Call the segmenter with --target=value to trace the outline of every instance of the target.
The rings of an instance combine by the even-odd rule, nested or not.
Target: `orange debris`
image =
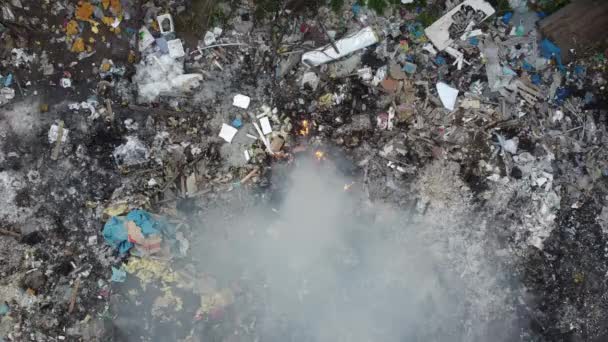
[[[114,14],[117,15],[119,15],[122,9],[121,5],[120,0],[110,0],[110,5]]]
[[[102,0],[102,5],[104,10],[108,9],[108,8],[110,4],[110,0]]]
[[[85,44],[83,39],[81,38],[77,38],[74,42],[72,46],[71,51],[74,52],[79,53],[84,51],[85,49]]]
[[[76,18],[80,20],[87,21],[90,19],[94,11],[94,7],[91,3],[87,2],[82,2],[78,7],[75,14]]]
[[[112,17],[105,16],[102,18],[102,22],[108,26],[112,26],[112,23],[113,25],[115,19]]]
[[[78,24],[75,20],[70,20],[72,21],[69,21],[66,27],[66,34],[69,36],[75,35],[79,33],[79,29]]]

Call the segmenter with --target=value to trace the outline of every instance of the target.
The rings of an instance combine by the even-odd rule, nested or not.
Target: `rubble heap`
[[[452,279],[460,290],[453,315],[467,318],[450,322],[450,312],[429,315],[447,323],[440,332],[412,318],[411,339],[449,340],[600,341],[608,336],[605,324],[608,216],[606,129],[606,53],[601,46],[562,49],[559,39],[538,29],[565,2],[523,1],[402,1],[397,6],[384,1],[311,3],[262,1],[252,2],[73,0],[45,1],[13,0],[0,4],[0,245],[0,336],[4,341],[111,340],[189,341],[216,340],[321,340],[302,323],[267,319],[284,313],[263,300],[274,284],[255,272],[255,262],[240,259],[224,271],[225,251],[249,247],[262,236],[281,241],[281,224],[250,228],[238,217],[263,209],[284,219],[278,203],[289,198],[290,174],[302,175],[303,160],[311,160],[318,169],[332,169],[348,181],[332,201],[354,203],[346,212],[353,221],[349,233],[373,244],[381,236],[417,250],[413,237],[429,245],[429,256],[447,276],[439,280],[423,272],[419,279],[435,284]],[[410,264],[395,256],[378,277],[382,286],[407,283],[398,273]],[[324,283],[311,280],[326,269],[311,271],[300,293],[280,293],[281,299],[298,298],[302,306],[308,293],[323,294]],[[326,260],[354,270],[361,255],[345,246]],[[389,340],[394,332],[378,318],[379,329],[360,330],[371,340]],[[345,290],[344,298],[362,296],[355,288]],[[325,225],[311,212],[311,227]],[[306,245],[306,235],[287,235]],[[336,184],[319,184],[318,193]],[[365,230],[359,223],[383,229]]]

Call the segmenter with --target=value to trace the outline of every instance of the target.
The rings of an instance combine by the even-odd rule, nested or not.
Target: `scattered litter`
[[[70,78],[62,78],[61,81],[61,86],[64,88],[68,88],[72,86],[72,83]]]
[[[137,137],[133,136],[128,136],[127,141],[119,146],[114,150],[113,155],[117,165],[122,166],[134,166],[142,164],[147,162],[149,158],[149,150]]]
[[[312,90],[315,91],[318,85],[319,81],[319,79],[315,72],[305,72],[302,78],[302,85],[303,87],[307,85],[309,85]]]
[[[63,143],[67,143],[69,139],[69,130],[60,126],[56,124],[52,124],[48,132],[48,140],[50,144],[55,143],[58,139],[60,135],[61,137],[61,142]],[[61,135],[60,133],[61,130]]]
[[[149,31],[146,26],[142,26],[142,27],[139,31],[139,51],[143,51],[144,50],[148,47],[155,42],[155,39]]]
[[[454,40],[451,36],[453,30],[459,27],[466,28],[472,21],[476,26],[495,13],[494,8],[487,2],[483,0],[466,0],[448,12],[438,20],[425,29],[425,34],[431,41],[436,48],[441,51],[444,50],[452,44]],[[462,20],[466,18],[470,18],[471,22],[457,22],[457,20]]]
[[[159,29],[160,29],[161,34],[166,35],[174,32],[175,30],[172,15],[167,13],[168,14],[163,14],[156,17]]]

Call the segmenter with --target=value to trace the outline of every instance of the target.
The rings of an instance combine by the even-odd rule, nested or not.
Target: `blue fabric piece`
[[[473,37],[469,38],[469,43],[474,46],[477,46],[479,43],[479,39],[476,37]]]
[[[564,87],[561,87],[557,89],[555,96],[555,103],[559,105],[561,105],[564,101],[570,94],[570,92],[568,88]]]
[[[112,267],[112,272],[111,281],[116,282],[125,282],[127,276],[126,271],[121,268]]]
[[[406,62],[402,70],[409,74],[411,74],[415,73],[417,69],[417,65],[412,63]]]
[[[445,64],[446,63],[445,58],[441,56],[437,56],[435,59],[436,64],[441,65]]]
[[[504,14],[502,18],[502,22],[507,25],[508,25],[512,18],[513,14],[512,12],[508,12]]]
[[[4,87],[8,87],[12,84],[13,78],[13,76],[10,72],[4,79]]]
[[[536,85],[540,85],[541,83],[541,78],[539,74],[533,74],[531,78],[532,83]]]
[[[522,66],[523,69],[527,71],[532,71],[534,68],[534,66],[529,63],[525,61],[523,61]]]
[[[108,244],[114,248],[118,249],[121,254],[123,254],[127,252],[133,247],[132,243],[128,241],[128,233],[123,221],[116,217],[111,217],[104,226],[103,233],[104,238]]]
[[[241,120],[237,118],[232,121],[232,126],[236,128],[241,128],[242,126],[243,125]]]
[[[152,219],[150,213],[140,209],[136,209],[129,212],[126,217],[128,221],[132,221],[138,226],[142,229],[142,232],[145,236],[153,234],[160,234],[158,227],[160,225],[158,221]]]
[[[537,16],[541,19],[545,18],[547,15],[547,14],[541,11],[539,12],[537,12]]]
[[[582,75],[586,72],[586,68],[584,66],[578,65],[576,67],[575,65],[575,70],[574,70],[577,75]]]
[[[353,11],[354,16],[358,16],[361,8],[360,4],[356,3],[354,4],[353,4],[351,8],[352,8],[352,13]]]

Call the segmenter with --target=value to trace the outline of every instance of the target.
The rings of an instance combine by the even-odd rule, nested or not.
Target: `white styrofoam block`
[[[261,128],[264,135],[266,135],[272,133],[272,128],[268,117],[264,117],[260,119]]]
[[[169,55],[173,58],[179,58],[185,56],[185,52],[182,43],[180,39],[175,39],[173,40],[167,41],[167,46],[169,51]]]
[[[231,143],[232,140],[238,131],[237,129],[231,126],[224,123],[219,133],[219,137],[223,138],[226,142]]]
[[[240,108],[247,109],[249,106],[251,100],[250,97],[240,94],[238,94],[234,96],[233,101],[233,106],[239,107]]]

